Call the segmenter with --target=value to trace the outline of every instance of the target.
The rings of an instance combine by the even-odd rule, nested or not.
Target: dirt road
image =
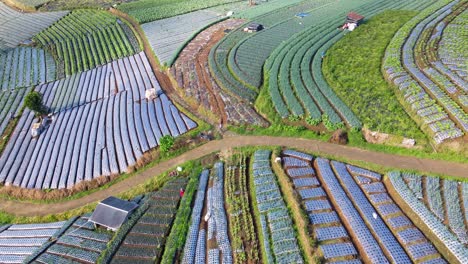
[[[451,162],[400,156],[370,151],[351,147],[332,144],[316,140],[280,137],[258,136],[228,136],[221,140],[215,140],[187,152],[177,157],[160,163],[127,179],[115,184],[104,190],[98,191],[87,196],[74,200],[61,202],[54,204],[36,204],[24,202],[11,201],[0,199],[0,210],[20,216],[39,216],[58,213],[77,208],[90,203],[102,200],[111,195],[115,195],[129,189],[133,186],[143,183],[150,178],[161,174],[177,165],[187,161],[197,159],[214,152],[225,150],[236,147],[249,146],[282,146],[300,149],[312,153],[318,153],[342,157],[351,160],[359,160],[383,166],[404,169],[412,169],[432,173],[441,173],[457,177],[468,177],[468,164],[461,164]]]

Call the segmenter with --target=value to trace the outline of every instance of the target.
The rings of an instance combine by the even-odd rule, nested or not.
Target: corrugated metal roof
[[[364,19],[364,17],[354,12],[350,12],[349,14],[348,12],[347,18],[358,21]]]
[[[111,196],[100,202],[97,206],[89,220],[94,223],[111,229],[116,230],[126,221],[128,217],[139,205],[135,203],[119,199]]]

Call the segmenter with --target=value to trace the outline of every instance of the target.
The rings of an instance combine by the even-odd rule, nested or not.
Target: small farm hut
[[[352,31],[362,23],[365,17],[354,12],[350,12],[347,16],[344,24],[342,28],[343,29],[347,29],[351,31]]]
[[[346,18],[346,23],[354,23],[359,26],[363,21],[364,20],[364,16],[358,14],[354,12],[349,12]]]
[[[263,25],[254,22],[254,23],[249,24],[245,29],[244,27],[244,31],[247,32],[251,33],[253,32],[257,32],[263,29],[264,28]]]
[[[122,200],[112,196],[110,196],[102,201],[98,204],[89,221],[96,225],[105,227],[110,230],[114,231],[118,230],[121,226],[129,217],[139,206],[139,205],[133,202]]]

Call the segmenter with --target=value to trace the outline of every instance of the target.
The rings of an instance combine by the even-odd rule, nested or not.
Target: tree
[[[36,91],[32,91],[26,95],[24,103],[27,108],[34,112],[37,117],[41,117],[43,115],[47,114],[47,110],[43,103],[43,98],[42,94]]]
[[[160,141],[160,145],[161,151],[165,153],[169,151],[172,147],[174,145],[174,141],[175,141],[173,137],[169,135],[167,135],[162,137],[161,137]]]

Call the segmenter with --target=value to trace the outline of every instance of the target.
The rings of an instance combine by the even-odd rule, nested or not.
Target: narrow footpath
[[[331,155],[344,158],[350,160],[358,160],[376,164],[381,166],[402,169],[411,169],[431,173],[443,174],[461,178],[462,177],[468,178],[468,164],[461,164],[452,162],[417,158],[388,154],[333,144],[316,140],[282,137],[258,136],[228,136],[221,140],[214,140],[174,158],[159,163],[129,178],[115,184],[106,189],[93,193],[75,200],[66,201],[53,204],[38,204],[0,199],[0,210],[19,216],[40,216],[59,213],[84,206],[84,205],[102,200],[109,196],[118,194],[144,182],[152,177],[159,175],[178,165],[190,160],[194,160],[215,152],[226,150],[231,148],[249,146],[281,146],[299,149],[311,153]]]

